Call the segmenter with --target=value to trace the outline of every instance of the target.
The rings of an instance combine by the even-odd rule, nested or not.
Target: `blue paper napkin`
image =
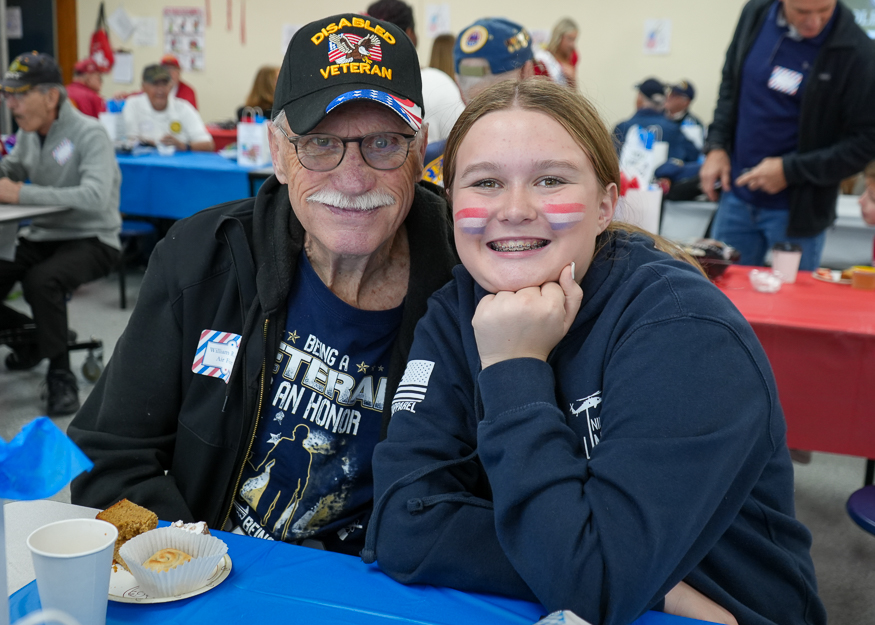
[[[40,417],[25,426],[15,438],[8,443],[0,439],[0,499],[35,500],[50,497],[58,492],[80,473],[91,469],[94,465],[77,446],[47,417]]]

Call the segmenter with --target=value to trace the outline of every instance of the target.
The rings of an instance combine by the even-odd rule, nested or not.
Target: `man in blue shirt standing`
[[[744,8],[726,56],[717,106],[706,144],[707,157],[700,173],[703,189],[713,201],[717,199],[716,183],[723,189],[712,235],[740,250],[742,264],[762,265],[767,252],[775,242],[789,241],[802,247],[801,269],[814,270],[819,264],[827,229],[835,220],[839,181],[861,170],[875,155],[875,45],[854,22],[853,13],[837,0],[751,0]]]

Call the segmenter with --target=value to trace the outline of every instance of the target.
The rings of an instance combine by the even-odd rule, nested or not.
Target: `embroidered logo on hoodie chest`
[[[575,400],[570,403],[569,410],[572,417],[586,420],[583,424],[573,424],[578,430],[583,429],[583,434],[582,438],[587,458],[591,458],[591,453],[594,447],[599,443],[601,435],[601,420],[599,407],[602,402],[601,389],[592,394]],[[583,425],[582,429],[578,426]]]

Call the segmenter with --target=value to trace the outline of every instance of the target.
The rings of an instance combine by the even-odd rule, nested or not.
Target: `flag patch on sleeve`
[[[408,363],[392,402],[392,414],[400,410],[405,410],[415,413],[415,405],[425,399],[429,380],[435,365],[434,361],[420,360],[412,360]]]

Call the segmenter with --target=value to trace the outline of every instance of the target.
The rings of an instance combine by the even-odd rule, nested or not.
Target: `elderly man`
[[[491,85],[508,80],[520,80],[534,76],[533,57],[530,34],[523,26],[502,18],[483,18],[466,27],[457,39],[454,48],[455,79],[465,104],[469,103],[476,95]],[[422,179],[443,186],[443,156],[446,138],[437,142],[430,142],[426,152],[426,164]]]
[[[15,149],[0,162],[0,202],[13,204],[62,205],[71,209],[63,213],[34,219],[30,226],[21,231],[13,261],[0,260],[0,300],[4,299],[17,281],[21,281],[25,297],[32,309],[33,319],[0,304],[0,329],[14,329],[35,323],[37,344],[29,348],[19,348],[6,357],[6,367],[11,370],[32,368],[44,358],[50,359],[47,379],[49,416],[69,414],[79,409],[77,382],[69,364],[66,297],[78,286],[107,274],[117,261],[120,247],[118,236],[121,221],[118,209],[121,178],[110,139],[100,122],[78,112],[67,99],[58,66],[51,56],[29,52],[16,58],[0,83],[1,94],[19,127]]]
[[[409,39],[394,25],[347,13],[311,23],[297,32],[287,50],[275,91],[276,118],[269,138],[276,175],[265,182],[256,198],[229,203],[178,222],[155,249],[133,315],[104,374],[68,431],[96,466],[72,484],[73,502],[102,508],[124,497],[154,510],[161,519],[205,520],[212,528],[234,528],[249,535],[291,542],[317,541],[329,549],[357,554],[372,505],[371,453],[391,418],[390,402],[402,374],[416,322],[425,311],[428,296],[448,280],[455,260],[445,202],[418,184],[427,137],[422,122],[421,82],[416,53]]]
[[[685,79],[669,87],[665,103],[665,117],[679,124],[682,132],[699,151],[703,150],[706,131],[705,127],[699,118],[691,112],[689,108],[695,96],[695,89],[692,83]]]
[[[741,251],[740,263],[759,266],[774,243],[787,241],[803,247],[800,269],[811,270],[818,268],[828,226],[835,222],[838,188],[841,180],[860,171],[875,153],[875,45],[855,23],[853,12],[836,0],[752,0],[745,5],[726,55],[718,101],[706,144],[707,158],[701,169],[702,188],[713,201],[717,199],[716,183],[720,182],[723,192],[713,226],[713,235]]]
[[[213,151],[214,143],[199,114],[189,102],[171,96],[171,79],[168,71],[163,65],[151,65],[144,68],[142,82],[143,93],[128,97],[123,110],[123,117],[128,138],[145,144],[154,145],[159,143],[174,146],[177,151]]]
[[[197,101],[194,89],[188,84],[181,80],[181,68],[178,59],[172,54],[167,54],[162,57],[160,64],[168,70],[171,78],[171,90],[170,95],[188,102],[197,110]]]
[[[636,112],[632,117],[616,125],[613,133],[618,152],[622,152],[628,133],[633,126],[643,129],[658,127],[660,136],[656,139],[668,143],[668,160],[656,169],[654,177],[667,179],[673,182],[688,179],[696,176],[699,166],[699,151],[681,131],[677,124],[667,119],[664,115],[666,99],[666,86],[656,78],[649,78],[636,85]]]
[[[103,79],[103,75],[95,62],[90,57],[77,62],[74,66],[73,82],[66,86],[68,98],[74,106],[86,115],[97,118],[101,112],[106,111],[106,104],[100,93]]]

